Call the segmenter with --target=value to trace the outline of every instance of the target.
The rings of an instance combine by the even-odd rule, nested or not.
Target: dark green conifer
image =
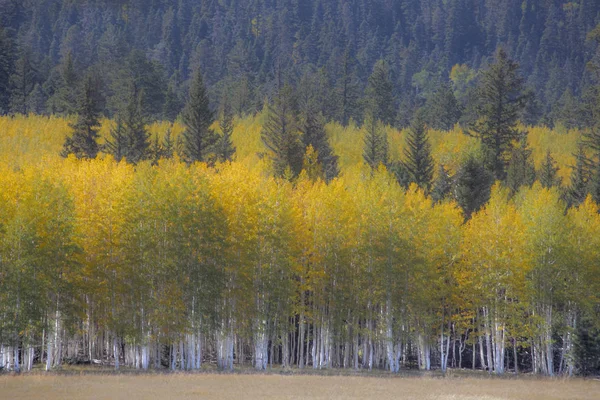
[[[393,85],[390,78],[390,74],[388,65],[384,60],[380,60],[374,65],[373,72],[369,78],[366,92],[367,100],[367,112],[377,120],[379,120],[386,125],[393,125],[396,113],[395,101],[393,93]]]
[[[10,78],[13,72],[14,62],[14,50],[13,45],[5,29],[0,27],[0,115],[8,112],[10,103]]]
[[[373,116],[368,115],[362,128],[366,130],[364,138],[363,157],[364,161],[370,166],[372,170],[377,169],[381,165],[388,166],[388,141],[387,134],[378,121]]]
[[[436,202],[441,202],[450,196],[452,188],[452,178],[447,170],[443,164],[440,164],[438,170],[438,174],[434,182],[433,187],[431,193],[432,199]]]
[[[121,115],[117,115],[115,126],[111,128],[110,133],[110,137],[106,139],[106,142],[103,147],[103,152],[107,153],[112,155],[117,162],[120,162],[126,155],[128,151],[128,141],[125,132],[124,126]]]
[[[303,134],[303,143],[305,148],[311,146],[316,153],[318,161],[324,174],[325,180],[328,182],[334,178],[339,174],[338,163],[338,158],[333,152],[328,140],[322,116],[317,111],[314,107],[307,105],[304,108],[300,129]]]
[[[456,98],[453,89],[448,81],[444,81],[433,95],[429,98],[425,107],[426,108],[427,120],[429,126],[434,129],[446,131],[452,130],[456,124],[460,119],[462,115],[462,107]]]
[[[210,128],[214,121],[213,113],[210,107],[208,96],[203,80],[201,71],[198,69],[194,76],[190,90],[188,100],[183,112],[183,122],[185,126],[185,130],[182,136],[183,150],[183,160],[188,163],[212,161],[210,157],[218,140],[218,135]]]
[[[280,91],[272,106],[268,106],[267,113],[267,120],[261,133],[261,139],[267,149],[275,176],[282,177],[286,176],[291,177],[297,176],[301,172],[303,160],[304,151],[299,130],[293,113],[294,109],[293,104],[292,89],[289,85],[285,85]]]
[[[541,184],[545,188],[560,187],[561,183],[561,178],[557,174],[559,169],[556,162],[553,158],[551,154],[550,150],[548,150],[545,159],[540,168],[538,172],[538,178]]]
[[[571,180],[570,186],[568,188],[566,193],[567,201],[570,207],[575,207],[583,203],[588,193],[590,177],[590,170],[589,162],[586,156],[584,146],[580,144],[576,156],[576,161],[575,166],[572,167]]]
[[[532,186],[536,177],[535,168],[531,159],[531,152],[526,143],[527,139],[525,137],[520,140],[519,146],[513,147],[509,164],[507,170],[507,175],[505,185],[510,189],[512,193],[516,193],[520,188],[522,186]]]
[[[216,148],[216,153],[218,160],[222,162],[227,161],[231,161],[236,151],[236,149],[232,141],[232,135],[234,126],[233,123],[233,116],[230,108],[228,104],[225,104],[223,111],[221,120],[220,124],[222,135],[219,137]]]
[[[517,128],[517,124],[528,98],[525,92],[524,80],[519,73],[519,65],[510,59],[503,49],[498,49],[495,61],[483,74],[477,91],[478,103],[476,107],[479,118],[473,127],[474,133],[482,142],[486,168],[493,173],[495,179],[502,180],[506,177],[506,168],[512,146],[513,141],[518,139],[521,133]]]
[[[455,182],[454,197],[463,210],[466,219],[469,219],[473,213],[479,210],[490,198],[490,190],[494,179],[490,172],[488,172],[481,162],[477,160],[474,156],[470,156],[457,172]]]
[[[410,127],[406,141],[406,146],[404,150],[404,163],[411,177],[411,182],[415,183],[420,187],[427,191],[430,189],[433,178],[434,162],[431,152],[431,147],[428,140],[427,128],[425,124],[424,111],[420,109],[415,115]]]
[[[98,131],[100,127],[99,119],[101,116],[98,83],[96,79],[89,74],[85,79],[77,104],[77,122],[69,126],[74,130],[72,136],[66,138],[61,155],[66,158],[69,154],[73,154],[79,159],[83,158],[92,159],[96,157],[99,150],[98,139]]]

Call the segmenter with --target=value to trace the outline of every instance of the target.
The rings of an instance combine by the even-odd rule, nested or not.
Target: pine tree
[[[350,50],[346,49],[343,56],[341,75],[337,82],[336,89],[337,106],[338,108],[337,116],[343,125],[347,125],[351,118],[357,120],[359,116],[359,96],[358,79],[352,65],[352,58],[350,54]]]
[[[300,173],[304,154],[301,138],[293,112],[293,106],[292,89],[289,85],[285,85],[280,91],[272,106],[268,106],[267,113],[267,120],[261,133],[261,138],[263,143],[267,149],[275,176],[282,177],[286,174],[286,169],[288,177],[295,177]]]
[[[485,168],[474,156],[470,156],[460,168],[456,175],[455,180],[454,198],[461,207],[465,215],[466,219],[469,219],[473,213],[479,210],[490,198],[490,191],[493,180],[493,176]]]
[[[167,91],[165,95],[165,102],[163,106],[163,118],[169,121],[173,121],[177,118],[180,113],[182,108],[181,103],[174,88],[172,84],[168,86]]]
[[[164,149],[160,141],[159,135],[155,134],[154,138],[150,147],[149,152],[151,163],[151,165],[156,166],[158,165],[161,158],[163,158],[164,150]]]
[[[172,131],[170,128],[166,131],[162,146],[163,150],[163,155],[162,153],[163,158],[167,159],[171,159],[174,157],[175,151],[175,144],[172,138]]]
[[[507,170],[506,185],[514,194],[519,190],[521,186],[530,186],[534,183],[536,175],[535,172],[535,168],[531,159],[531,150],[527,147],[526,136],[520,140],[520,145],[512,149],[510,161]]]
[[[101,117],[98,83],[90,74],[85,79],[81,93],[78,100],[77,109],[78,118],[76,123],[69,126],[74,130],[72,136],[66,138],[61,155],[66,158],[69,154],[74,154],[78,159],[85,158],[92,159],[96,158],[99,148],[97,141],[99,136],[98,133],[100,126],[99,118]]]
[[[431,191],[431,195],[432,199],[436,202],[441,202],[447,198],[448,198],[451,193],[452,189],[452,178],[447,170],[443,164],[440,164],[439,166],[437,178],[434,182],[433,187]]]
[[[462,115],[462,108],[455,96],[452,87],[448,81],[444,81],[439,88],[428,100],[425,106],[427,115],[427,121],[429,126],[434,129],[446,131],[452,130],[456,124],[460,119]]]
[[[381,60],[374,64],[373,72],[369,78],[366,92],[367,102],[367,112],[377,120],[379,120],[386,125],[393,125],[394,123],[396,112],[394,95],[393,94],[393,85],[390,78],[389,67],[385,61]]]
[[[103,147],[102,151],[113,156],[116,161],[119,162],[125,157],[128,151],[128,141],[125,132],[124,126],[121,115],[117,115],[116,120],[115,126],[111,128],[110,133],[110,137],[106,139],[106,142]]]
[[[31,55],[28,50],[22,50],[20,56],[16,61],[13,71],[14,71],[10,78],[11,98],[10,109],[11,113],[16,113],[27,114],[32,111],[29,109],[30,103],[29,98],[37,83],[37,72],[33,65]]]
[[[227,103],[224,107],[222,118],[220,124],[222,134],[219,139],[216,146],[216,152],[218,160],[222,162],[227,161],[231,161],[236,151],[236,149],[232,142],[233,124],[233,116],[230,109]]]
[[[559,169],[556,162],[553,158],[550,151],[548,149],[546,157],[540,168],[537,175],[539,180],[541,184],[544,188],[560,187],[561,183],[561,178],[557,174]]]
[[[146,120],[143,114],[142,94],[135,83],[131,81],[128,103],[125,110],[121,111],[117,117],[117,126],[111,133],[111,139],[107,142],[106,151],[111,153],[118,162],[123,158],[129,163],[136,164],[149,158],[149,152],[150,146],[149,135],[146,129]]]
[[[388,166],[388,141],[387,134],[378,121],[373,116],[368,115],[363,126],[366,131],[364,136],[363,159],[370,167],[373,170],[377,169],[380,165]]]
[[[433,178],[434,162],[431,152],[431,147],[429,143],[423,110],[419,110],[412,121],[406,141],[406,146],[404,150],[404,154],[405,158],[404,163],[411,177],[411,182],[415,183],[426,191],[430,189]]]
[[[13,45],[5,29],[0,27],[0,115],[7,113],[9,109],[10,101],[10,78],[13,72],[14,60]]]
[[[339,174],[338,163],[338,158],[333,152],[328,140],[324,125],[322,116],[318,114],[315,108],[307,104],[304,108],[300,130],[303,134],[302,140],[306,149],[311,145],[318,158],[318,160],[324,173],[325,180],[328,182],[335,178]]]
[[[55,85],[53,94],[48,101],[48,107],[51,112],[69,115],[77,112],[78,104],[77,88],[78,80],[78,75],[76,71],[72,55],[73,54],[69,52],[59,67],[59,75],[58,82],[53,85]]]
[[[576,162],[574,167],[572,167],[571,182],[566,194],[567,200],[570,207],[574,207],[580,205],[585,199],[588,193],[590,173],[589,170],[589,162],[586,156],[584,146],[580,144],[576,156]]]
[[[183,152],[184,160],[189,164],[196,162],[211,162],[210,155],[218,139],[218,135],[210,128],[214,121],[213,113],[210,107],[208,96],[203,80],[201,71],[198,69],[195,74],[189,93],[189,97],[183,112],[183,122],[186,129],[183,134]]]
[[[497,51],[495,62],[486,70],[482,74],[482,78],[477,91],[478,103],[476,107],[479,119],[474,125],[473,130],[475,134],[482,142],[485,158],[486,168],[491,171],[496,179],[501,180],[505,179],[507,162],[512,148],[512,142],[520,137],[520,133],[517,127],[518,120],[526,104],[527,98],[524,86],[524,79],[520,76],[518,64],[509,59],[505,51],[501,48]]]

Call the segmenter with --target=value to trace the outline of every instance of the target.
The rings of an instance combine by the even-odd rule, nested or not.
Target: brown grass
[[[261,399],[392,399],[475,400],[525,399],[531,400],[600,399],[600,381],[589,380],[537,379],[531,378],[519,379],[403,377],[389,378],[357,376],[263,375],[237,374],[151,374],[145,375],[42,375],[0,376],[0,399],[127,399]]]

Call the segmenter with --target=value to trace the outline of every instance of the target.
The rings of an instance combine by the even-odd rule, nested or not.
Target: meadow
[[[0,397],[13,400],[41,398],[49,400],[68,399],[183,399],[262,399],[368,399],[479,400],[596,400],[600,392],[600,381],[573,379],[568,380],[525,377],[520,379],[503,379],[467,377],[438,378],[432,377],[401,377],[397,378],[353,376],[272,375],[252,374],[161,374],[139,375],[28,375],[21,376],[0,376]]]

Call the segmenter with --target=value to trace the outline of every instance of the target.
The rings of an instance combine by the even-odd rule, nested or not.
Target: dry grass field
[[[70,399],[228,399],[362,399],[501,400],[563,400],[570,399],[600,400],[600,382],[592,380],[533,379],[451,378],[432,378],[410,377],[391,378],[348,376],[307,376],[223,374],[155,374],[145,375],[42,375],[0,376],[0,399],[45,399],[49,400]]]

